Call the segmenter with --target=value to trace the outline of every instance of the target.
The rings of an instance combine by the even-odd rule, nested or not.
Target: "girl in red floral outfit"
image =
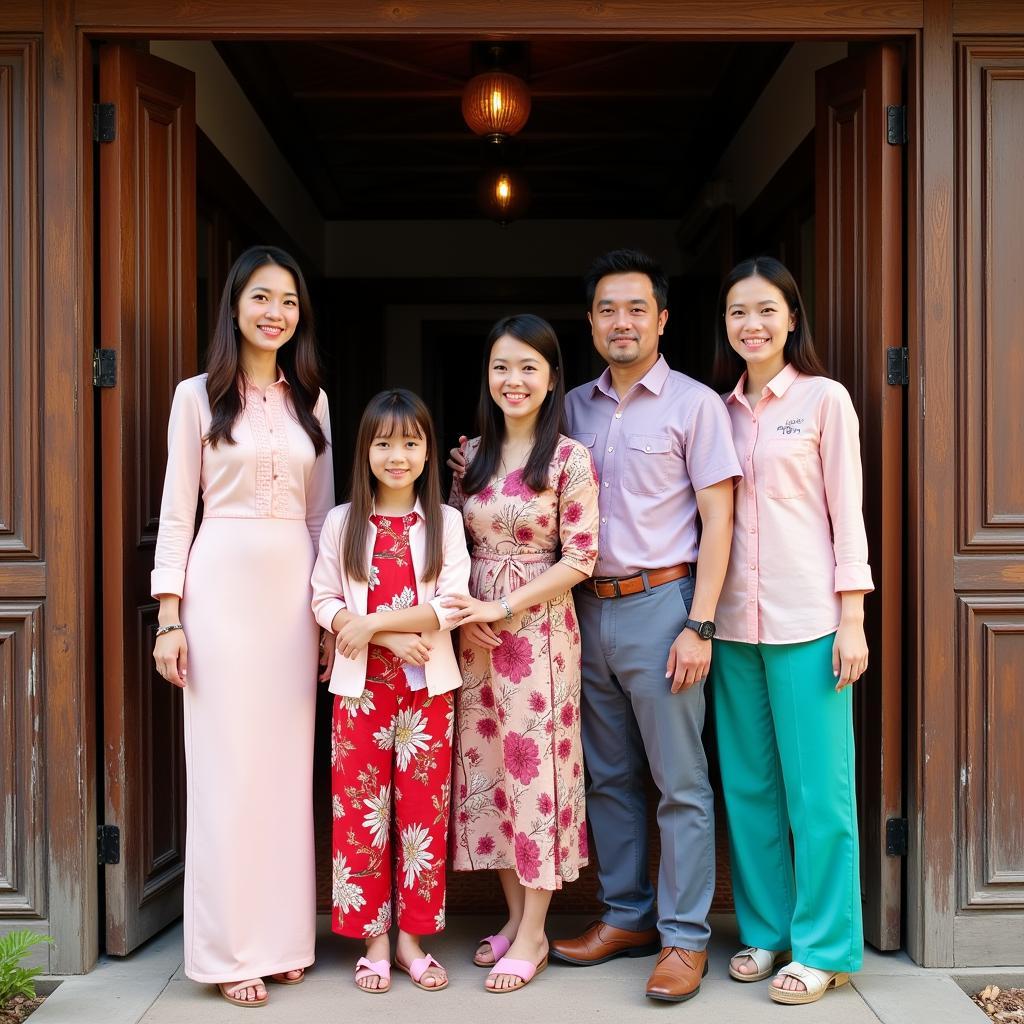
[[[466,445],[467,471],[454,485],[451,503],[461,509],[472,544],[471,596],[444,602],[461,610],[459,646],[464,685],[459,697],[454,782],[453,865],[456,870],[497,869],[510,914],[499,934],[482,939],[473,962],[491,968],[486,989],[505,993],[522,987],[546,965],[548,945],[543,926],[553,890],[574,879],[588,860],[579,715],[581,648],[571,588],[591,575],[596,559],[598,485],[588,449],[562,434],[564,398],[560,352],[553,328],[535,315],[519,315],[498,321],[487,341],[479,413],[482,435]]]
[[[333,835],[333,930],[339,934],[366,940],[366,956],[359,959],[354,980],[363,992],[382,993],[390,987],[390,926],[395,915],[399,928],[394,962],[422,989],[436,992],[448,986],[446,971],[420,946],[420,936],[441,932],[445,923],[445,859],[449,808],[453,717],[452,692],[462,681],[450,639],[451,613],[440,605],[441,596],[465,592],[470,567],[461,516],[441,503],[433,425],[425,405],[408,391],[394,389],[375,395],[362,416],[355,449],[368,461],[353,471],[351,503],[331,510],[325,522],[313,576],[313,609],[319,624],[336,635],[337,653],[329,687],[336,695],[332,727]]]

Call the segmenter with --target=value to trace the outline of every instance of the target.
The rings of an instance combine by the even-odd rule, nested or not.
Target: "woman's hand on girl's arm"
[[[868,647],[865,634],[863,604],[864,592],[842,592],[842,607],[841,620],[833,646],[833,672],[837,680],[835,690],[839,692],[862,676],[868,665]]]
[[[467,465],[464,448],[468,440],[466,436],[460,434],[458,446],[451,449],[449,453],[449,458],[447,461],[447,466],[458,478],[464,475]]]
[[[432,646],[424,641],[418,633],[405,632],[383,631],[375,634],[373,638],[374,642],[390,650],[404,662],[422,667],[429,660],[429,656]]]
[[[467,595],[449,595],[442,598],[440,603],[445,608],[451,610],[448,621],[451,626],[464,626],[473,623],[490,623],[497,622],[505,617],[505,611],[499,601],[484,602]]]

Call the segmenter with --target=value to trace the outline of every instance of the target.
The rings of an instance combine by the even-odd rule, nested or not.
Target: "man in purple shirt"
[[[667,278],[650,257],[621,249],[597,259],[587,277],[593,342],[608,367],[601,376],[567,395],[566,408],[571,435],[591,449],[600,482],[599,556],[594,578],[578,588],[577,608],[583,643],[582,736],[588,777],[587,811],[597,850],[601,897],[608,907],[602,919],[577,938],[554,941],[550,955],[576,965],[600,964],[615,957],[660,954],[645,991],[649,998],[680,1002],[696,995],[707,967],[708,915],[714,890],[715,864],[713,800],[701,738],[705,709],[703,687],[710,662],[715,610],[727,567],[732,534],[733,478],[740,475],[725,406],[713,390],[670,368],[657,349],[667,321]],[[656,898],[648,874],[645,779],[647,763],[660,792],[658,815],[662,849]]]

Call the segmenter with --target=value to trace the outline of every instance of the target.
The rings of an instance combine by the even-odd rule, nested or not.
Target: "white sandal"
[[[784,1004],[806,1004],[819,1000],[828,989],[841,987],[850,981],[849,973],[824,971],[802,965],[798,962],[792,962],[778,972],[777,977],[792,977],[802,982],[805,987],[805,991],[785,989],[769,984],[769,993],[772,1000]]]
[[[736,980],[743,982],[755,982],[763,980],[771,975],[778,961],[785,959],[790,955],[790,950],[777,951],[758,947],[747,947],[740,950],[730,958],[729,969],[730,976]],[[750,957],[757,969],[754,973],[745,973],[734,968],[734,961],[744,957]]]

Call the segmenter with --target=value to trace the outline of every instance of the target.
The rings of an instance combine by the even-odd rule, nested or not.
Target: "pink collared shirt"
[[[651,369],[621,397],[615,391],[608,368],[598,379],[570,391],[565,403],[571,436],[590,448],[599,479],[599,510],[598,559],[594,576],[625,576],[644,570],[696,562],[698,544],[696,491],[740,475],[732,442],[728,417],[719,396],[706,386],[670,368],[662,355]]]
[[[746,373],[726,399],[736,451],[744,474],[736,486],[733,540],[729,566],[716,614],[718,638],[751,643],[784,644],[808,641],[831,633],[839,626],[842,591],[871,591],[873,587],[862,510],[862,474],[857,416],[846,388],[830,378],[804,375],[788,364],[764,389],[753,411],[745,398]]]

